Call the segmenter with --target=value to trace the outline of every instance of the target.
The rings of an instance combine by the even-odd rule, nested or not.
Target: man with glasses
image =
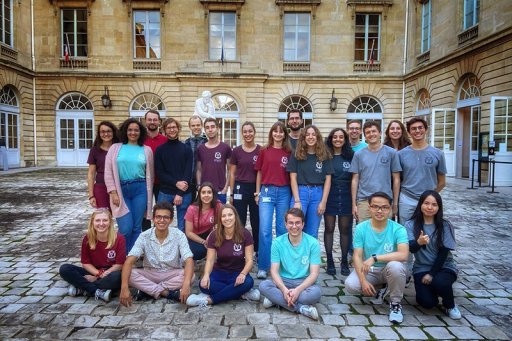
[[[191,286],[194,280],[194,264],[191,251],[185,234],[176,228],[170,228],[173,218],[173,208],[169,203],[163,202],[155,205],[153,209],[153,217],[154,227],[140,234],[128,255],[122,269],[121,282],[120,303],[128,308],[132,304],[132,298],[129,286],[139,289],[135,299],[140,300],[147,298],[157,299],[161,297],[185,303],[191,291]],[[134,263],[143,255],[143,269],[133,269]]]
[[[291,146],[294,152],[296,150],[297,144],[303,125],[303,116],[301,111],[297,109],[293,109],[288,112],[287,117],[287,126],[289,129],[289,139]]]
[[[318,303],[321,297],[321,288],[316,282],[319,274],[320,258],[320,246],[318,240],[303,232],[304,224],[304,214],[299,208],[290,208],[285,216],[285,225],[288,233],[280,236],[272,242],[271,253],[271,267],[270,271],[272,279],[268,279],[260,283],[259,289],[264,298],[263,307],[268,308],[276,304],[290,311],[298,313],[318,321],[318,311],[313,305]]]
[[[347,127],[349,138],[350,143],[353,151],[356,152],[368,146],[368,144],[362,141],[361,140],[361,134],[362,136],[361,127],[361,121],[357,120],[352,120],[348,122]]]
[[[389,321],[400,324],[403,320],[401,304],[406,281],[406,267],[404,263],[408,259],[409,247],[407,233],[405,227],[393,221],[388,218],[392,203],[391,197],[384,192],[376,192],[369,196],[368,200],[371,218],[357,225],[353,239],[354,252],[353,261],[354,269],[345,281],[345,288],[349,294],[361,294],[372,297],[376,295],[378,286],[387,285],[390,300]]]
[[[167,118],[163,123],[163,128],[168,141],[156,148],[154,159],[155,174],[160,180],[160,192],[157,198],[157,202],[168,202],[177,208],[177,224],[179,229],[184,232],[185,226],[185,213],[192,200],[191,190],[190,185],[192,181],[192,168],[193,156],[191,148],[179,140],[179,135],[181,128],[181,124],[173,118]]]
[[[444,155],[442,151],[429,145],[426,140],[428,129],[427,121],[419,117],[414,117],[405,124],[412,141],[411,145],[399,151],[398,155],[402,170],[402,176],[399,200],[399,220],[402,225],[410,219],[414,211],[419,200],[420,195],[427,190],[433,190],[440,192],[445,186],[447,169]]]

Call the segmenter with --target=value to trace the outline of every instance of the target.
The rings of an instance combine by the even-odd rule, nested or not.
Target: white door
[[[478,160],[478,150],[479,142],[480,126],[481,110],[481,106],[473,106],[470,113],[471,117],[471,130],[470,134],[471,138],[470,144],[469,159],[469,165],[470,177],[473,173],[473,159]],[[475,167],[474,174],[478,174],[478,162],[475,162]]]
[[[446,176],[455,176],[456,166],[456,153],[455,149],[456,133],[456,113],[455,109],[433,109],[432,115],[431,134],[431,140],[434,146],[435,147],[443,151],[446,160],[447,172]]]
[[[512,97],[492,96],[491,101],[490,140],[495,142],[495,161],[507,162],[509,163],[496,164],[495,175],[495,186],[512,186],[512,103]]]
[[[20,159],[19,136],[19,113],[3,111],[0,104],[0,136],[4,141],[6,145],[7,157],[9,167],[20,167]],[[3,161],[0,156],[0,167],[3,167]]]
[[[80,112],[79,114],[73,113],[64,113],[57,116],[56,128],[57,134],[57,162],[58,166],[87,166],[87,160],[90,149],[93,143],[93,132],[94,134],[92,113],[86,113]]]

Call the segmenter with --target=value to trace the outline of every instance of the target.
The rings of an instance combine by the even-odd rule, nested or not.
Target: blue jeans
[[[177,224],[179,229],[183,232],[185,232],[185,221],[184,219],[187,209],[191,202],[191,193],[185,193],[183,196],[182,204],[176,206],[177,216]],[[162,202],[166,202],[171,203],[174,207],[173,201],[176,194],[168,194],[160,191],[157,201],[158,203]]]
[[[210,275],[210,283],[209,288],[204,288],[200,286],[200,291],[210,296],[211,300],[215,304],[235,299],[239,299],[242,295],[250,290],[254,286],[254,281],[249,274],[245,277],[245,282],[237,286],[234,285],[237,277],[241,272],[230,272],[217,270],[213,270]]]
[[[135,181],[131,180],[129,181],[121,181],[121,187],[124,201],[128,208],[129,212],[123,216],[116,219],[119,227],[119,232],[125,237],[126,243],[126,252],[128,254],[142,230],[142,220],[146,212],[147,204],[147,199],[146,180]]]
[[[259,233],[259,208],[255,201],[254,196],[256,185],[255,183],[247,183],[235,182],[235,187],[233,190],[234,197],[233,198],[233,205],[236,209],[238,213],[243,227],[247,226],[246,225],[247,217],[247,211],[249,207],[250,218],[250,222],[254,244],[254,250],[258,250],[259,245],[258,241]]]
[[[227,200],[227,194],[225,193],[218,192],[217,195],[218,200],[222,202],[220,203],[226,204]]]
[[[89,296],[94,296],[96,289],[108,289],[115,290],[120,289],[121,285],[121,271],[115,271],[111,273],[107,276],[103,278],[97,280],[93,282],[89,282],[84,276],[90,273],[81,267],[75,265],[69,264],[64,264],[59,268],[59,272],[62,279],[75,287],[86,291]]]
[[[305,221],[304,232],[315,238],[318,238],[318,232],[322,216],[318,214],[318,207],[323,195],[323,186],[317,186],[299,185],[298,188],[299,194],[302,210],[305,216]],[[290,203],[290,207],[294,207],[294,202],[293,197]]]
[[[259,216],[260,220],[259,233],[258,262],[258,269],[268,271],[270,268],[270,258],[272,239],[272,232],[274,212],[275,210],[276,224],[276,235],[279,236],[286,233],[285,222],[285,215],[288,209],[291,195],[290,186],[284,186],[262,185],[261,187],[258,206],[259,206]]]
[[[439,302],[438,296],[442,298],[442,306],[448,309],[455,307],[453,288],[453,283],[457,280],[457,275],[451,269],[441,269],[433,278],[430,285],[425,285],[420,281],[427,272],[422,272],[414,274],[414,280],[416,295],[416,300],[419,305],[425,308],[430,309],[436,307]]]

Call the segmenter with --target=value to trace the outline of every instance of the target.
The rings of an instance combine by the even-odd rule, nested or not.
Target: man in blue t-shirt
[[[321,288],[316,282],[319,274],[320,256],[320,246],[318,240],[303,232],[304,224],[304,214],[299,208],[290,208],[285,216],[285,223],[288,233],[281,235],[273,241],[271,249],[271,267],[270,271],[272,279],[268,279],[262,282],[259,287],[260,293],[264,296],[263,307],[268,308],[276,304],[290,311],[296,312],[313,319],[318,320],[318,312],[313,305],[319,302],[321,295]]]
[[[406,279],[406,267],[404,262],[407,261],[409,250],[407,232],[405,227],[387,218],[392,206],[392,200],[386,193],[376,192],[368,197],[370,213],[371,218],[357,225],[353,239],[354,253],[353,259],[354,269],[345,281],[345,289],[352,294],[362,294],[366,296],[375,296],[377,292],[376,287],[387,283],[390,299],[390,308],[389,321],[400,324],[403,320],[401,305]]]

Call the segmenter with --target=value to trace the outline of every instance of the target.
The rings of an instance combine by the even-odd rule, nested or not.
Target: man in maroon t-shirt
[[[147,136],[143,144],[150,147],[154,155],[157,147],[166,142],[167,142],[167,138],[163,135],[159,131],[161,120],[159,112],[155,110],[149,110],[145,115],[145,124],[147,131]],[[153,188],[153,192],[155,199],[155,203],[158,199],[158,196],[160,187],[158,178],[155,176],[154,181]],[[142,231],[145,231],[151,228],[151,221],[143,218],[142,227]]]
[[[209,141],[199,146],[197,150],[196,161],[196,172],[197,184],[199,185],[206,181],[211,182],[218,193],[218,199],[226,204],[226,195],[229,185],[229,174],[227,167],[231,154],[231,148],[225,143],[220,141],[219,134],[219,129],[217,121],[213,118],[207,118],[204,122],[204,129]]]

